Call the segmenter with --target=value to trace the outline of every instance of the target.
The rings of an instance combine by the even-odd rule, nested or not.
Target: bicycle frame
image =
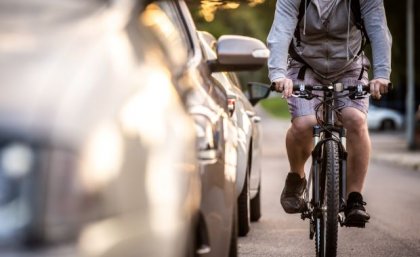
[[[339,196],[340,200],[339,209],[340,212],[344,211],[346,206],[347,170],[347,154],[345,146],[346,144],[346,130],[341,126],[337,126],[335,123],[334,111],[330,103],[334,101],[334,91],[332,87],[330,90],[324,92],[322,103],[323,105],[323,120],[322,124],[318,124],[313,127],[313,139],[314,147],[312,153],[312,168],[309,175],[309,180],[313,182],[312,191],[312,196],[311,203],[306,199],[309,208],[306,212],[302,213],[302,219],[311,218],[314,213],[316,215],[322,211],[320,189],[319,191],[322,176],[324,171],[318,169],[322,160],[323,145],[330,140],[336,141],[339,148],[339,167],[340,187]],[[339,141],[334,135],[335,132],[339,135]],[[307,194],[309,194],[310,181],[307,188]],[[310,204],[313,206],[309,207]]]

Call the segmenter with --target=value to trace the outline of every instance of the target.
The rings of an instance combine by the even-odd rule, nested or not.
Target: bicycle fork
[[[344,211],[346,207],[347,189],[347,154],[348,156],[346,149],[346,130],[342,127],[341,127],[339,132],[341,145],[339,152],[339,168],[340,176],[339,174],[340,179],[339,206],[339,215],[338,220],[341,226],[345,225],[344,224],[345,216],[344,218],[343,211]]]
[[[310,239],[313,239],[313,229],[314,215],[320,215],[323,210],[321,209],[320,182],[320,174],[321,172],[320,165],[322,153],[322,144],[324,144],[325,140],[321,140],[321,134],[323,130],[319,125],[313,126],[313,139],[314,149],[312,153],[312,165],[308,180],[308,185],[307,185],[305,201],[307,204],[307,209],[303,212],[301,216],[303,220],[307,218],[311,219],[311,228]],[[346,140],[346,130],[342,127],[335,127],[333,130],[339,134],[340,141],[337,140],[339,149],[339,177],[340,181],[339,202],[339,213],[338,221],[342,227],[344,224],[344,217],[342,213],[346,209],[347,185],[347,163]],[[312,189],[312,196],[311,203],[309,203],[309,191],[311,187],[310,182],[313,182]],[[330,141],[334,139],[326,139]],[[309,206],[312,205],[312,208]]]

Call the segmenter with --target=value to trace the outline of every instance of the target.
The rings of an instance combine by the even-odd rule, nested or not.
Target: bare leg
[[[299,174],[302,179],[305,175],[304,170],[304,166],[311,153],[313,147],[312,132],[312,127],[316,124],[316,120],[315,116],[302,116],[293,119],[291,126],[287,132],[286,139],[286,145],[290,167],[291,171]]]
[[[368,168],[371,149],[371,144],[366,121],[366,115],[357,109],[349,107],[342,110],[342,121],[343,125],[347,130],[347,149],[348,153],[347,170],[347,192],[357,192],[361,193],[363,188],[364,183]]]

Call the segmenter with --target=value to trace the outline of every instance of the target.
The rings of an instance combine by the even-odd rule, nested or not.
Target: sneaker
[[[307,182],[305,178],[301,178],[299,174],[290,172],[286,179],[285,186],[282,192],[280,200],[282,206],[286,213],[298,213],[303,212],[305,208],[305,204],[304,200],[302,196],[306,186]]]
[[[345,214],[346,218],[344,222],[346,226],[351,227],[365,227],[365,223],[369,221],[370,217],[371,216],[367,213],[365,208],[366,202],[363,201],[363,198],[361,194],[357,192],[354,192],[350,193],[347,201],[347,205],[345,210]]]

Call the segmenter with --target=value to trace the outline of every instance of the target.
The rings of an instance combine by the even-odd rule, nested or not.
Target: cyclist
[[[304,207],[302,195],[307,182],[305,177],[304,166],[312,151],[312,127],[317,123],[314,108],[318,102],[316,98],[309,100],[291,97],[293,84],[327,84],[340,82],[346,84],[369,84],[372,98],[380,99],[382,94],[387,93],[391,69],[391,51],[392,39],[387,25],[383,0],[277,0],[274,20],[267,41],[271,52],[268,62],[270,81],[275,83],[275,90],[283,93],[283,97],[287,99],[292,119],[292,124],[287,132],[286,145],[290,167],[281,196],[281,204],[287,213],[300,213]],[[347,187],[347,206],[345,212],[347,225],[354,221],[368,221],[370,217],[365,208],[365,203],[361,194],[369,162],[371,147],[366,121],[369,102],[368,98],[353,100],[347,97],[339,100],[339,119],[347,131],[348,170]],[[367,37],[370,41],[373,58],[373,79],[369,82],[367,72],[371,64],[363,52],[364,42]]]

